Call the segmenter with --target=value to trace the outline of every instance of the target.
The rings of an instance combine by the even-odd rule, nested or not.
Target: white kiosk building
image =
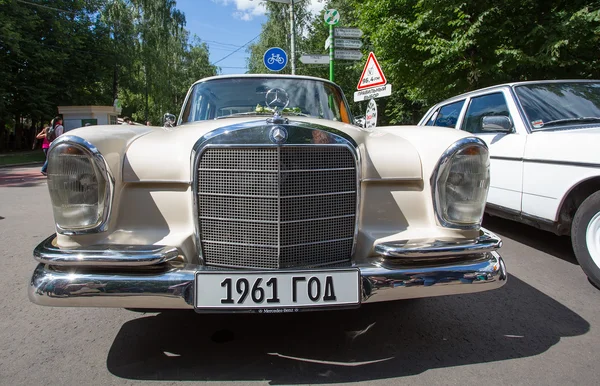
[[[86,124],[95,125],[118,124],[118,116],[121,112],[118,102],[113,106],[59,106],[58,109],[59,114],[63,116],[63,125],[66,131],[85,126]]]

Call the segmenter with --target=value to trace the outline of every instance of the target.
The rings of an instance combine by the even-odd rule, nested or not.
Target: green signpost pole
[[[330,81],[334,81],[334,40],[333,34],[334,36],[333,29],[333,25],[329,25],[329,28],[330,50],[329,54],[330,58]]]

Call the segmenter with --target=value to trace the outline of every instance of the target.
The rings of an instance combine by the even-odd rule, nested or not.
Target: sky
[[[246,59],[248,55],[245,47],[239,47],[248,43],[260,34],[262,25],[267,19],[265,15],[265,7],[263,1],[255,0],[177,0],[177,8],[185,13],[186,19],[186,28],[192,35],[196,35],[209,46],[211,63],[216,63],[221,69],[221,74],[237,74],[246,72]],[[323,0],[312,0],[311,11],[318,12],[323,8]],[[238,47],[239,51],[232,54]],[[228,58],[220,60],[230,54]]]

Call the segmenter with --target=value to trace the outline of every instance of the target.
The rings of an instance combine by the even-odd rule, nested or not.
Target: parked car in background
[[[357,307],[363,303],[476,292],[497,288],[506,283],[506,269],[498,252],[500,238],[480,227],[489,186],[489,158],[486,143],[470,134],[444,128],[433,128],[433,138],[417,127],[366,130],[355,125],[340,87],[317,77],[248,75],[211,77],[191,86],[177,121],[167,117],[165,127],[133,126],[96,126],[74,130],[55,141],[49,151],[48,184],[57,231],[35,248],[34,255],[39,262],[30,282],[29,297],[36,304],[52,306],[120,307],[138,309],[194,309],[199,312],[286,312]]]
[[[585,273],[596,286],[600,286],[600,80],[565,80],[561,81],[541,81],[504,84],[463,94],[444,101],[431,108],[419,122],[420,126],[440,126],[454,128],[482,139],[489,146],[491,162],[491,181],[486,210],[491,214],[533,225],[560,235],[570,235],[575,255]]]

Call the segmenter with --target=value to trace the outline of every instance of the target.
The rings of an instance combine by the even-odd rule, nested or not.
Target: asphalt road
[[[0,385],[60,384],[130,384],[145,380],[159,381],[152,384],[172,384],[179,380],[246,384],[253,382],[272,384],[327,384],[353,382],[387,385],[410,383],[423,384],[597,385],[600,356],[600,291],[590,285],[574,258],[568,239],[505,220],[487,217],[484,225],[504,238],[501,253],[507,264],[510,279],[503,288],[486,293],[368,305],[356,310],[299,314],[203,316],[190,312],[175,312],[142,314],[120,309],[50,308],[33,305],[27,298],[26,289],[34,264],[32,249],[53,231],[52,212],[44,177],[31,168],[0,169],[0,332]]]

